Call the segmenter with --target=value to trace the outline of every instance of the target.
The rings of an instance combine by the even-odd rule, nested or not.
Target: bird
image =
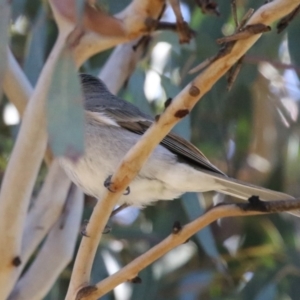
[[[143,133],[155,122],[154,118],[143,112],[134,105],[111,93],[103,82],[98,78],[88,74],[79,74],[84,98],[85,119],[84,130],[85,151],[83,155],[75,162],[65,157],[60,158],[61,165],[71,180],[87,194],[99,199],[103,197],[107,187],[106,183],[108,179],[116,170],[125,154],[136,144]],[[188,141],[174,133],[170,132],[154,150],[137,175],[130,184],[128,190],[120,197],[118,205],[128,205],[143,207],[159,200],[172,200],[187,192],[204,192],[213,191],[246,200],[253,196],[258,196],[262,201],[294,199],[289,195],[246,183],[229,177],[210,162],[198,148]]]

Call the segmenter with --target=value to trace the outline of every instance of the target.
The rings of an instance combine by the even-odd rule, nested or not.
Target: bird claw
[[[130,194],[130,187],[128,186],[123,194],[124,196],[125,194],[125,196]]]
[[[114,193],[116,191],[114,191],[110,188],[111,184],[111,181],[112,175],[109,175],[104,182],[104,187],[106,187],[110,192]],[[130,194],[130,187],[128,186],[125,191],[123,195],[125,195],[125,196]]]
[[[105,179],[104,183],[104,187],[106,187],[109,191],[113,193],[114,191],[110,189],[112,175],[110,175]]]

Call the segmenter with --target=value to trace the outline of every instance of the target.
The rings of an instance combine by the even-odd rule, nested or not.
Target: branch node
[[[271,27],[263,24],[261,23],[257,23],[259,24],[254,24],[245,26],[243,29],[236,33],[232,35],[224,37],[217,39],[217,43],[219,44],[228,43],[228,42],[240,40],[248,38],[253,35],[262,33],[267,32],[271,30]]]
[[[244,209],[245,211],[252,210],[256,211],[267,212],[268,210],[266,203],[266,202],[260,200],[258,196],[253,196],[248,199],[249,205],[247,205]]]
[[[178,234],[182,229],[182,227],[179,221],[175,221],[173,225],[172,232],[174,234]]]
[[[156,29],[158,25],[159,21],[159,20],[151,18],[152,17],[148,17],[146,18],[144,23],[145,23],[146,30],[150,32]]]
[[[243,31],[246,31],[253,35],[254,34],[258,34],[271,31],[271,27],[267,25],[260,23],[256,24],[254,24],[245,26],[243,29]]]
[[[189,95],[193,97],[199,96],[200,94],[200,89],[197,87],[193,85],[192,85],[189,90]]]
[[[190,41],[194,36],[195,35],[194,32],[189,26],[187,22],[183,21],[184,22],[177,22],[177,29],[179,37],[179,42],[180,44],[189,43]]]
[[[66,41],[67,46],[71,49],[74,49],[79,44],[82,37],[84,36],[85,32],[83,27],[78,25],[70,32],[70,33],[67,38]]]
[[[112,182],[111,181],[112,175],[109,175],[104,182],[104,187],[106,187],[110,192],[115,193],[116,191],[111,189]]]
[[[170,105],[173,99],[172,98],[168,98],[165,102],[164,105],[165,109]]]
[[[142,279],[138,276],[135,277],[129,280],[129,282],[136,284],[141,284],[142,283]]]
[[[86,228],[89,222],[88,220],[84,220],[83,223],[82,228],[80,232],[82,236],[86,237],[90,237],[87,233],[87,232]]]
[[[77,292],[77,294],[75,300],[80,300],[84,298],[85,297],[87,297],[96,291],[97,291],[97,287],[95,286],[86,286],[82,288]]]
[[[187,109],[183,109],[176,111],[177,112],[173,115],[177,118],[183,118],[187,115],[189,114],[189,110]]]
[[[14,257],[12,261],[12,265],[16,267],[20,266],[22,262],[20,256],[15,256],[17,257]]]

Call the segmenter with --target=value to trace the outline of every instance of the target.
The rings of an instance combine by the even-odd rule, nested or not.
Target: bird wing
[[[87,74],[80,74],[81,78],[83,90],[85,97],[85,109],[89,111],[103,114],[110,118],[120,126],[134,133],[141,135],[152,125],[154,121],[152,117],[142,112],[134,105],[110,93],[104,83],[99,79]],[[225,175],[206,158],[199,149],[183,138],[173,133],[169,133],[161,142],[160,144],[168,149],[168,150],[177,155],[178,159],[187,163],[194,167],[212,172],[215,174]]]
[[[119,102],[120,101],[124,102],[122,104],[123,108],[129,105],[127,109],[121,109],[118,107],[108,106],[110,107],[100,107],[95,108],[91,109],[96,112],[100,112],[111,118],[120,126],[134,133],[142,135],[153,123],[153,118],[143,113],[131,104],[119,98]],[[178,156],[179,160],[181,160],[195,167],[216,173],[221,175],[226,176],[225,174],[212,164],[210,162],[199,149],[189,142],[183,138],[173,133],[169,133],[160,143],[162,145],[170,151]]]

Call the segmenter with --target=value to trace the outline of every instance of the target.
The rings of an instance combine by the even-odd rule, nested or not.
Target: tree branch
[[[3,179],[0,197],[0,244],[6,247],[0,247],[0,254],[1,258],[0,265],[0,298],[5,299],[12,288],[12,285],[17,269],[21,262],[20,256],[21,252],[21,245],[23,230],[28,208],[29,202],[33,188],[46,148],[47,139],[44,108],[48,87],[55,63],[65,43],[66,36],[61,33],[49,57],[38,81],[37,86],[28,105],[24,114],[23,121]]]
[[[80,222],[83,208],[83,194],[74,184],[67,199],[68,207],[66,214],[62,214],[60,218],[55,223],[37,256],[26,272],[18,282],[8,300],[21,300],[25,299],[38,300],[44,298],[52,286],[59,275],[71,260],[73,255],[80,226]]]
[[[125,189],[129,186],[130,182],[137,174],[153,150],[157,145],[180,119],[190,112],[193,107],[205,93],[209,91],[215,82],[227,72],[238,60],[257,40],[262,34],[255,34],[247,39],[236,41],[231,50],[223,56],[214,61],[203,73],[198,76],[177,95],[165,111],[141,138],[137,144],[127,153],[111,180],[110,190],[114,191],[114,193],[107,191],[103,198],[99,200],[95,207],[89,223],[86,228],[88,238],[84,237],[81,243],[74,267],[74,271],[77,276],[71,282],[71,287],[68,294],[67,299],[75,299],[75,295],[72,292],[88,283],[92,264],[96,250],[102,235],[102,232],[108,220],[110,213]],[[295,8],[299,4],[300,0],[292,0],[286,1],[280,0],[276,0],[272,2],[264,5],[252,16],[247,25],[261,23],[267,25],[287,14]]]
[[[83,296],[75,300],[96,300],[104,295],[123,282],[128,281],[138,276],[139,272],[167,253],[174,248],[182,244],[187,242],[189,238],[199,231],[213,222],[221,218],[242,216],[242,217],[265,214],[291,210],[300,209],[300,197],[299,199],[265,202],[261,201],[264,208],[259,209],[259,204],[247,203],[227,204],[223,203],[220,205],[214,207],[195,220],[184,226],[173,227],[173,232],[161,242],[140,256],[116,273],[96,284],[90,291],[88,295],[80,294]],[[267,204],[267,210],[264,209]]]
[[[21,255],[23,264],[20,268],[19,272],[21,272],[30,257],[55,223],[59,218],[62,213],[71,184],[70,180],[60,166],[58,161],[54,161],[49,170],[44,183],[32,207],[28,213],[25,225],[22,241],[22,248]]]
[[[125,35],[121,36],[110,36],[97,34],[93,31],[86,31],[80,42],[74,52],[75,61],[79,67],[85,60],[86,60],[95,54],[120,44],[133,40],[150,33],[151,29],[148,28],[146,20],[152,19],[156,20],[164,7],[165,1],[161,0],[133,0],[124,10],[114,16],[114,17],[122,22]],[[60,16],[58,11],[53,7],[55,14],[57,14],[56,20],[62,20],[58,22],[65,22],[64,18]]]

